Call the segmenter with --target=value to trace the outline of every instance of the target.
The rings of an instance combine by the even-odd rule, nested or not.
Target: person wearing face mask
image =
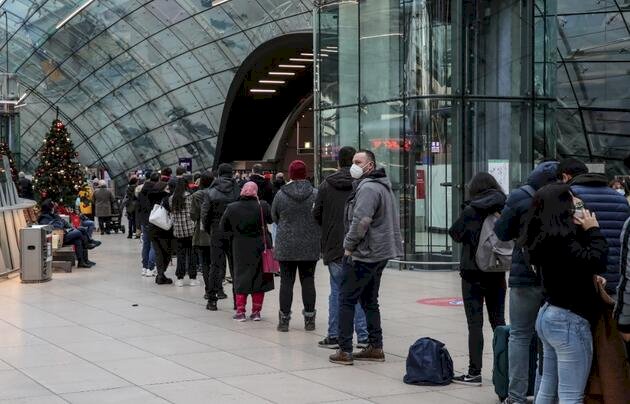
[[[627,190],[625,186],[623,181],[618,179],[614,179],[616,180],[612,180],[609,184],[609,187],[616,191],[619,194],[624,196],[629,203],[630,203],[630,195]]]
[[[353,188],[344,208],[344,219],[346,234],[343,242],[344,256],[342,260],[343,272],[339,301],[339,321],[338,340],[339,350],[328,358],[332,363],[352,365],[354,360],[383,362],[385,358],[383,351],[383,342],[378,299],[381,277],[388,260],[402,256],[403,251],[398,209],[398,202],[392,190],[392,185],[383,168],[377,167],[374,154],[368,150],[360,150],[354,155],[350,173],[355,180]],[[368,335],[368,345],[360,352],[353,354],[352,345],[354,326],[355,307],[359,301],[366,315]]]
[[[593,335],[590,327],[596,322],[601,309],[600,297],[598,291],[599,285],[604,285],[606,280],[596,275],[605,272],[608,245],[599,225],[597,216],[585,208],[581,200],[572,194],[570,186],[564,184],[550,184],[536,192],[529,213],[524,233],[519,242],[528,255],[529,261],[540,274],[545,292],[545,303],[539,311],[536,323],[536,331],[543,344],[543,371],[540,386],[535,399],[535,404],[568,403],[584,403],[587,380],[591,371],[591,362],[593,358]]]

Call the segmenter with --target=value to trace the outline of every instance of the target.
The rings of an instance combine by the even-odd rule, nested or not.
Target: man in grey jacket
[[[346,203],[344,217],[346,228],[346,234],[343,245],[345,250],[343,262],[344,272],[341,287],[339,319],[339,350],[329,357],[330,362],[347,365],[353,364],[353,360],[374,361],[381,362],[385,360],[383,349],[382,334],[378,296],[382,273],[389,259],[400,257],[403,253],[397,202],[390,183],[383,168],[377,168],[374,154],[367,150],[361,150],[355,154],[350,172],[355,181],[355,189]],[[352,354],[352,339],[353,335],[355,306],[358,301],[365,311],[368,327],[368,346],[358,353]]]

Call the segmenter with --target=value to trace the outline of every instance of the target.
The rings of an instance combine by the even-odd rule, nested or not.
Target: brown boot
[[[349,353],[344,352],[340,350],[337,350],[335,354],[329,356],[329,361],[333,363],[344,365],[353,365],[353,355]]]
[[[385,360],[385,356],[382,348],[376,348],[370,345],[365,348],[360,352],[353,354],[353,358],[358,361],[363,361],[384,362]]]

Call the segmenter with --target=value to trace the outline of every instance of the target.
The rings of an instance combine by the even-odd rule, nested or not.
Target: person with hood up
[[[223,283],[226,273],[226,259],[233,273],[233,256],[229,241],[229,234],[225,233],[220,225],[221,219],[228,205],[239,200],[240,190],[232,176],[232,165],[223,163],[218,166],[217,177],[210,187],[204,200],[201,210],[201,218],[204,228],[210,234],[210,254],[209,259],[210,265],[207,288],[208,300],[206,308],[211,311],[217,311],[217,300],[228,298],[223,289]]]
[[[611,296],[615,296],[620,278],[620,259],[621,243],[620,238],[623,226],[630,215],[630,207],[624,195],[619,194],[608,186],[608,179],[604,174],[594,173],[589,173],[587,166],[579,160],[572,158],[568,158],[561,161],[558,167],[558,179],[570,185],[571,191],[575,196],[583,201],[585,208],[596,214],[601,230],[609,246],[607,269],[603,276],[606,280],[605,290]]]
[[[512,257],[511,268],[509,276],[509,305],[511,326],[508,346],[509,366],[509,381],[508,396],[504,403],[525,403],[529,384],[530,352],[530,346],[535,330],[535,323],[538,312],[544,301],[543,290],[541,284],[540,276],[532,270],[523,253],[522,247],[515,247]],[[513,190],[509,195],[500,217],[495,224],[495,232],[498,238],[504,241],[517,240],[522,236],[525,226],[528,211],[531,205],[535,192],[547,184],[557,182],[558,161],[547,161],[539,164],[528,177],[526,184]]]
[[[234,258],[233,283],[235,298],[236,312],[232,319],[241,322],[246,320],[246,304],[248,295],[252,295],[252,308],[250,317],[251,321],[260,321],[264,297],[264,293],[274,289],[274,279],[273,274],[262,272],[262,253],[266,244],[270,246],[271,238],[266,226],[271,223],[270,206],[264,201],[259,201],[257,195],[257,185],[253,182],[247,182],[240,192],[239,200],[228,205],[222,217],[218,227],[224,235],[228,236]]]
[[[98,219],[101,234],[109,234],[112,232],[109,228],[109,222],[112,215],[112,205],[114,202],[114,197],[111,191],[107,187],[107,183],[103,180],[98,181],[98,187],[95,191],[93,197],[93,203],[95,215]]]
[[[258,196],[260,200],[265,200],[270,206],[274,198],[273,188],[270,180],[266,178],[263,174],[263,168],[261,164],[255,164],[252,169],[249,180],[257,184],[258,190]]]
[[[480,172],[473,177],[469,184],[469,194],[470,200],[465,203],[462,213],[449,230],[449,234],[454,241],[462,244],[460,263],[460,271],[462,292],[468,327],[469,373],[452,378],[454,383],[481,386],[482,382],[481,373],[484,341],[483,334],[483,307],[485,302],[491,326],[493,330],[498,326],[505,325],[504,313],[506,288],[505,272],[482,272],[477,265],[475,258],[483,223],[488,215],[499,215],[505,204],[506,197],[501,188],[493,176],[485,172]]]
[[[313,217],[312,210],[317,195],[317,191],[306,178],[307,170],[306,164],[300,160],[294,160],[289,167],[289,174],[290,182],[283,186],[274,199],[271,210],[273,222],[277,224],[277,230],[274,251],[275,257],[280,263],[280,276],[281,280],[280,291],[280,306],[278,331],[288,332],[293,298],[293,291],[296,275],[299,271],[300,284],[302,289],[303,311],[305,330],[312,332],[315,328],[315,308],[316,292],[314,282],[314,277],[316,264],[320,257],[320,227]]]
[[[353,147],[345,146],[340,149],[338,155],[338,163],[339,169],[334,173],[328,176],[319,186],[313,212],[316,221],[322,228],[321,246],[324,265],[328,266],[330,278],[329,311],[328,320],[328,332],[326,337],[317,344],[322,348],[338,349],[339,307],[339,298],[343,274],[342,259],[344,255],[343,242],[345,231],[343,219],[345,202],[353,191],[352,185],[354,181],[350,173],[353,158],[356,151]],[[358,302],[355,308],[354,327],[358,339],[357,347],[362,348],[366,347],[368,335],[365,314],[360,304]]]

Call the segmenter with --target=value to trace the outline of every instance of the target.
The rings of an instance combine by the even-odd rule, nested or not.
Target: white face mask
[[[356,164],[353,164],[350,169],[350,173],[353,179],[358,179],[362,177],[364,172],[362,167]]]
[[[616,189],[616,192],[620,194],[621,195],[625,195],[625,190],[620,188],[621,189]]]

